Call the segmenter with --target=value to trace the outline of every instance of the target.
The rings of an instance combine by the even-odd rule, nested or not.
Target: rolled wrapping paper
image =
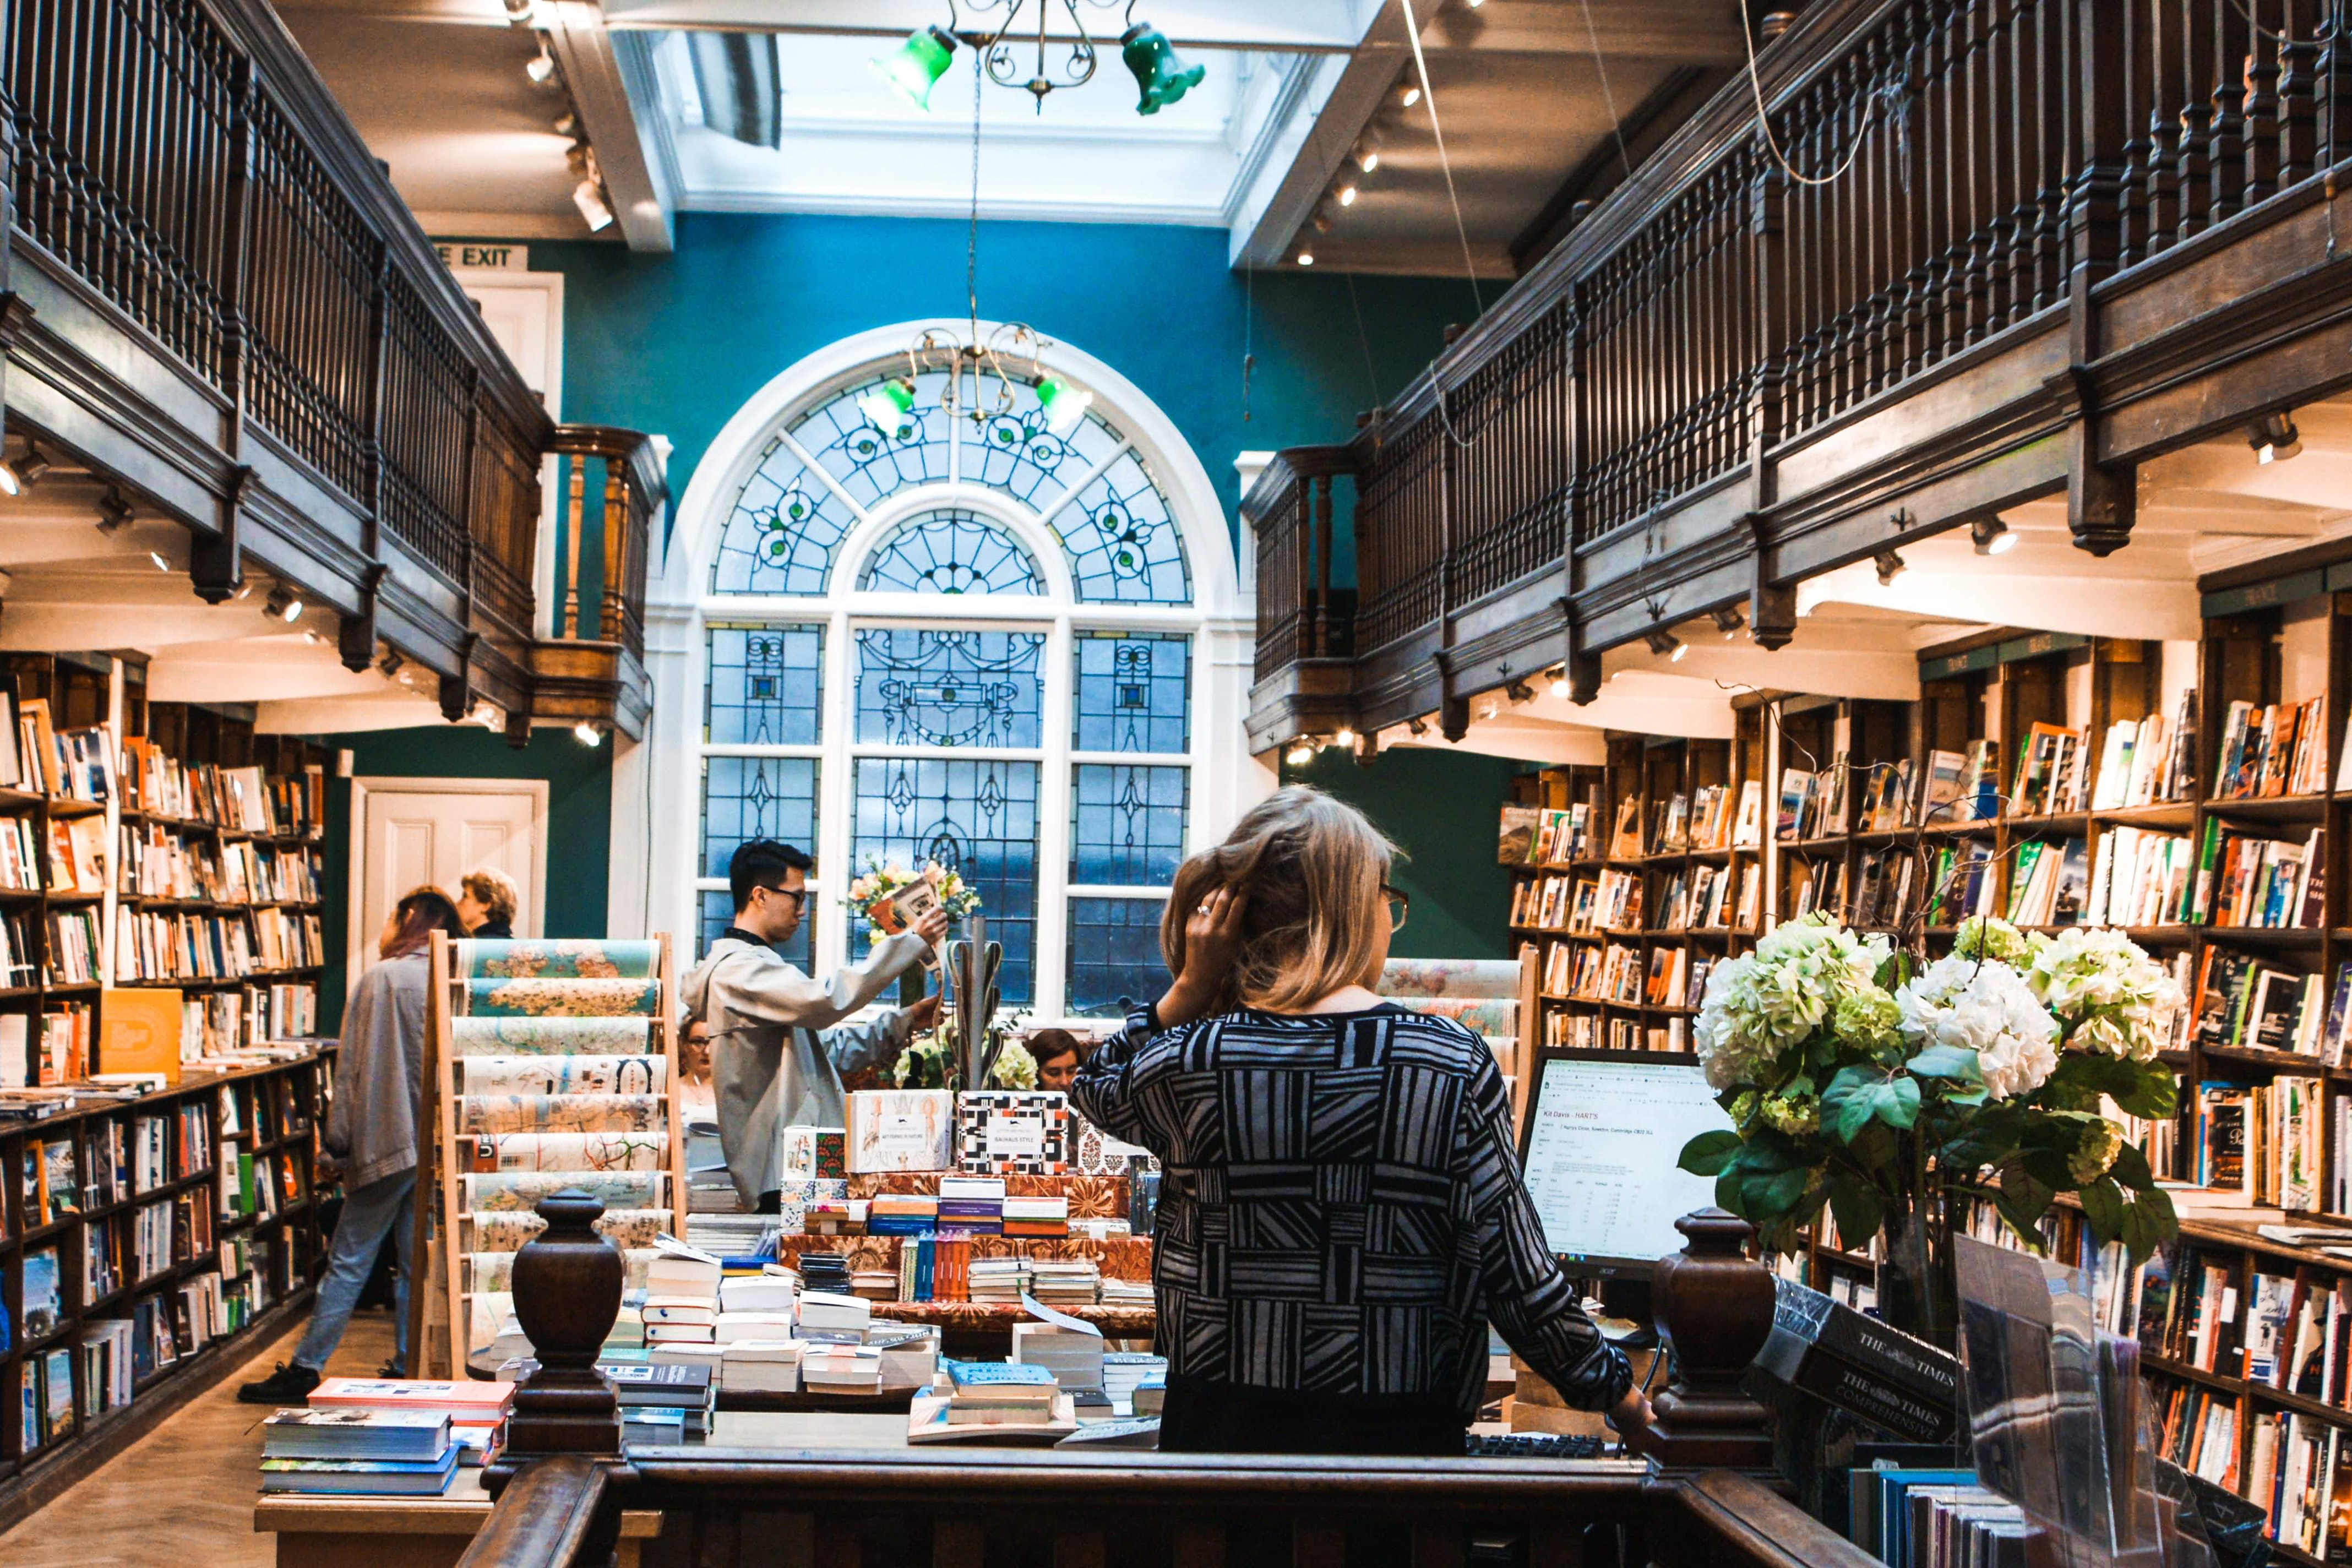
[[[458,1057],[546,1055],[635,1056],[656,1053],[654,1019],[648,1016],[572,1017],[465,1016],[451,1019],[453,1053]]]
[[[658,1009],[660,984],[657,978],[588,979],[499,979],[471,978],[465,981],[464,1011],[467,1016],[495,1017],[572,1018],[652,1016]]]
[[[534,1213],[492,1211],[471,1215],[462,1222],[470,1228],[470,1252],[514,1252],[545,1229],[545,1222]],[[659,1236],[675,1225],[675,1215],[667,1208],[608,1211],[594,1223],[595,1230],[624,1250],[654,1247]]]
[[[666,1131],[663,1100],[656,1095],[546,1095],[460,1096],[457,1130],[459,1134],[531,1132],[641,1132]]]
[[[1484,1036],[1514,1036],[1517,1031],[1517,1000],[1487,998],[1400,998],[1400,1005],[1414,1012],[1451,1018],[1475,1033]]]
[[[571,1172],[507,1172],[464,1175],[460,1179],[466,1209],[472,1212],[531,1212],[541,1199],[570,1188],[584,1192],[610,1210],[658,1208],[667,1201],[666,1173],[659,1171],[628,1172],[574,1171]]]
[[[654,977],[659,971],[659,943],[652,941],[571,939],[468,940],[455,942],[457,972],[467,978],[531,979],[603,979]]]
[[[638,1172],[661,1169],[668,1152],[666,1132],[657,1129],[650,1131],[610,1133],[542,1132],[482,1133],[457,1139],[455,1146],[457,1169],[462,1173],[516,1172]]]
[[[1386,962],[1377,989],[1382,997],[1401,1000],[1412,997],[1509,998],[1517,996],[1520,968],[1517,960],[1433,959],[1391,959]]]
[[[511,1270],[516,1253],[512,1251],[470,1252],[465,1255],[465,1289],[469,1293],[504,1293],[510,1290]],[[625,1268],[625,1290],[643,1290],[652,1259],[660,1255],[658,1248],[623,1248],[622,1253]]]
[[[660,1056],[533,1055],[519,1057],[467,1057],[457,1063],[457,1092],[471,1095],[520,1094],[534,1095],[658,1095],[666,1089],[666,1059]]]

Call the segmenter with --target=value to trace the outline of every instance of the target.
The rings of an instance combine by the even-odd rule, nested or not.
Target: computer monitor
[[[1570,1274],[1589,1279],[1648,1273],[1657,1258],[1680,1250],[1685,1239],[1674,1228],[1678,1218],[1714,1203],[1714,1181],[1678,1169],[1681,1149],[1696,1134],[1732,1127],[1696,1058],[1691,1054],[1584,1050],[1548,1053],[1538,1065],[1540,1075],[1521,1153],[1525,1177],[1550,1247]]]

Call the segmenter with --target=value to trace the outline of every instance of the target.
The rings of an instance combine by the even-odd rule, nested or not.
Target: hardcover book
[[[846,1160],[850,1174],[894,1172],[929,1172],[951,1168],[955,1140],[955,1097],[947,1089],[887,1089],[854,1091],[847,1096]]]
[[[1903,1437],[1920,1442],[1950,1442],[1958,1432],[1958,1359],[1791,1280],[1777,1278],[1774,1327],[1754,1364],[1760,1370]]]

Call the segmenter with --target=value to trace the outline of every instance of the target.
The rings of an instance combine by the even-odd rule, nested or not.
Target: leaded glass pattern
[[[965,509],[950,508],[920,514],[898,525],[877,548],[863,568],[858,586],[866,591],[926,594],[1039,595],[1047,591],[1044,577],[1033,555],[1010,531]]]
[[[711,945],[732,922],[733,911],[730,891],[706,889],[700,897],[700,916],[696,959],[706,956]],[[813,926],[818,895],[813,892],[793,939],[774,948],[781,957],[808,972],[814,945]]]
[[[1045,639],[1043,634],[891,627],[862,629],[857,634],[856,740],[870,744],[1034,748],[1041,744],[1041,657]]]
[[[810,758],[709,756],[704,759],[702,877],[726,877],[730,859],[739,844],[755,838],[773,838],[814,853],[816,841],[818,762]]]
[[[1124,453],[1051,521],[1064,543],[1080,599],[1091,603],[1181,605],[1191,602],[1189,572],[1177,524],[1154,476],[1138,453]]]
[[[1189,752],[1189,708],[1192,638],[1183,633],[1121,633],[1092,631],[1075,636],[1076,689],[1073,709],[1074,746],[1080,752],[1133,752],[1180,754]]]
[[[1039,766],[1034,763],[946,759],[862,758],[856,762],[853,862],[861,868],[869,855],[912,868],[929,859],[958,871],[980,894],[990,939],[1003,943],[1000,996],[1005,1006],[1027,1005],[1032,994],[1037,905]],[[869,941],[863,917],[852,916],[851,955],[866,952]]]
[[[853,512],[780,438],[771,442],[723,527],[712,568],[711,591],[716,594],[817,595],[826,593],[835,552],[856,520]]]
[[[820,738],[824,632],[820,626],[713,622],[707,630],[708,672],[705,738],[711,744],[815,744]]]
[[[1180,765],[1081,764],[1074,769],[1073,837],[1070,880],[1079,885],[1155,886],[1170,882],[1183,857],[1189,806],[1189,769]]]
[[[1049,503],[1112,455],[1124,444],[1123,435],[1091,413],[1065,437],[1051,433],[1034,388],[1018,381],[1010,384],[1010,401],[999,405],[993,378],[985,383],[990,399],[977,419],[966,416],[957,420],[962,479],[1004,491],[1035,509]]]
[[[857,399],[903,372],[887,372],[866,377],[805,416],[792,431],[793,437],[855,502],[867,510],[906,488],[949,479],[950,416],[941,402],[950,380],[944,372],[916,376],[914,404],[890,432],[877,429]]]
[[[1165,899],[1077,898],[1069,900],[1067,925],[1067,1012],[1075,1016],[1117,1016],[1124,1014],[1128,998],[1150,1000],[1164,988],[1166,972],[1158,942]]]

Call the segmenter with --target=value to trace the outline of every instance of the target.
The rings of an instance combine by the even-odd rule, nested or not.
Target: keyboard
[[[1531,1433],[1487,1434],[1465,1433],[1465,1457],[1560,1459],[1585,1459],[1601,1458],[1602,1451],[1601,1439],[1592,1436]]]

